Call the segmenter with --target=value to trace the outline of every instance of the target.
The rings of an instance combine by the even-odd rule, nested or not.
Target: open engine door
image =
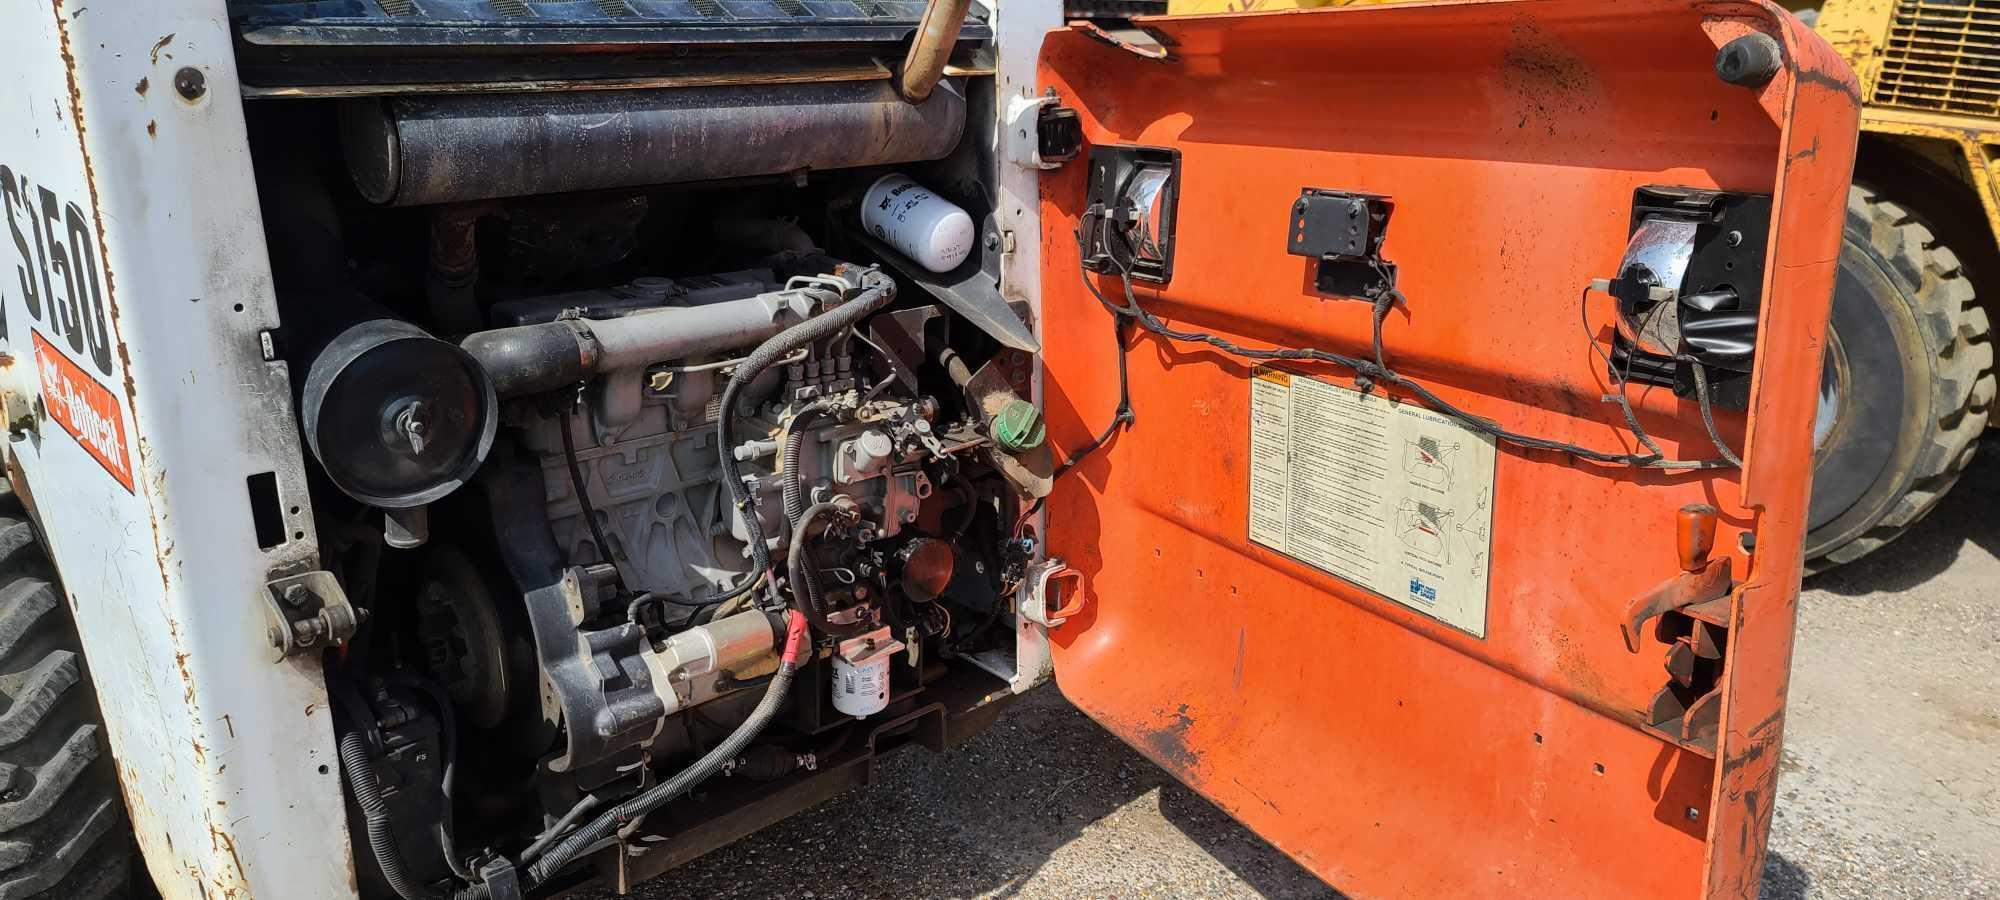
[[[1822,341],[1857,130],[1854,78],[1824,43],[1772,3],[1722,0],[1537,0],[1139,20],[1132,32],[1072,26],[1045,41],[1040,85],[1079,115],[1044,114],[1043,152],[1059,157],[1064,124],[1081,125],[1081,153],[1042,177],[1044,398],[1054,446],[1074,456],[1112,423],[1122,384],[1111,307],[1133,300],[1157,320],[1130,319],[1122,334],[1133,421],[1061,478],[1046,505],[1047,544],[1072,570],[1049,586],[1055,678],[1077,706],[1338,888],[1360,896],[1749,896],[1756,892],[1772,810],[1798,589]],[[1633,417],[1664,458],[1706,462],[1739,453],[1744,465],[1673,469],[1592,460],[1494,435],[1495,429],[1614,455],[1655,456],[1628,425],[1612,372],[1626,376]],[[1247,359],[1231,348],[1310,348],[1347,359]],[[1387,373],[1369,369],[1378,305]],[[1719,444],[1704,425],[1699,395],[1708,394]]]

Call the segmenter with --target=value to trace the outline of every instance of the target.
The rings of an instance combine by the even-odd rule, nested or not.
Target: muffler
[[[920,103],[905,102],[889,79],[867,81],[480,95],[428,95],[348,101],[340,116],[344,152],[355,183],[365,198],[377,204],[411,205],[784,174],[802,171],[907,163],[944,157],[958,144],[966,118],[962,86],[947,80]]]

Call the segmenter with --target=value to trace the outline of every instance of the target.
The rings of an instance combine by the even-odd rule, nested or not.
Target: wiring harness
[[[1108,236],[1112,220],[1099,204],[1091,206],[1080,219],[1075,232],[1079,253],[1078,271],[1091,295],[1112,315],[1118,352],[1119,402],[1111,423],[1094,439],[1065,460],[1056,470],[1058,478],[1110,443],[1119,432],[1137,422],[1130,400],[1128,371],[1129,325],[1176,342],[1204,344],[1243,359],[1314,362],[1334,365],[1353,372],[1357,386],[1366,393],[1379,385],[1391,385],[1416,398],[1421,404],[1501,443],[1528,450],[1552,451],[1593,463],[1638,468],[1691,471],[1741,467],[1741,461],[1721,437],[1714,419],[1705,367],[1686,355],[1676,359],[1691,364],[1704,423],[1720,457],[1715,459],[1685,460],[1668,457],[1639,424],[1626,395],[1627,380],[1611,367],[1617,392],[1605,398],[1620,405],[1628,428],[1647,453],[1606,452],[1554,439],[1515,432],[1446,401],[1422,383],[1398,373],[1387,364],[1382,326],[1391,310],[1408,302],[1386,271],[1382,272],[1385,288],[1367,299],[1372,300],[1372,360],[1313,348],[1264,348],[1244,346],[1209,332],[1175,329],[1140,305],[1133,287],[1130,266],[1115,254],[1108,254],[1124,292],[1122,305],[1105,296],[1082,261],[1089,256],[1087,236],[1091,228],[1100,229],[1100,238]],[[1602,358],[1603,351],[1594,340],[1590,344]]]

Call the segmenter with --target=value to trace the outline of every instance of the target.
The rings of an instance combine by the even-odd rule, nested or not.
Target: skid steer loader
[[[544,898],[596,881],[619,891],[869,779],[885,753],[962,743],[1051,676],[1078,707],[1332,884],[1357,895],[1747,896],[1756,892],[1773,805],[1813,453],[1813,416],[1858,118],[1854,76],[1811,30],[1763,0],[1544,0],[1065,22],[1059,3],[871,0],[3,0],[0,107],[0,390],[8,490],[0,500],[0,897]],[[831,859],[788,857],[806,882]]]

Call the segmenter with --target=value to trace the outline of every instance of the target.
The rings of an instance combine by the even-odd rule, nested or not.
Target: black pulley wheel
[[[1985,427],[1995,393],[1991,327],[1957,258],[1912,211],[1857,183],[1850,192],[1833,302],[1815,432],[1815,466],[1806,551],[1809,569],[1818,571],[1855,560],[1891,542],[1931,510],[1968,464]]]
[[[373,319],[351,326],[336,337],[314,358],[301,399],[306,441],[334,483],[347,494],[370,505],[392,509],[418,506],[440,499],[465,482],[484,459],[493,441],[497,424],[495,391],[485,371],[467,352],[399,319]]]

